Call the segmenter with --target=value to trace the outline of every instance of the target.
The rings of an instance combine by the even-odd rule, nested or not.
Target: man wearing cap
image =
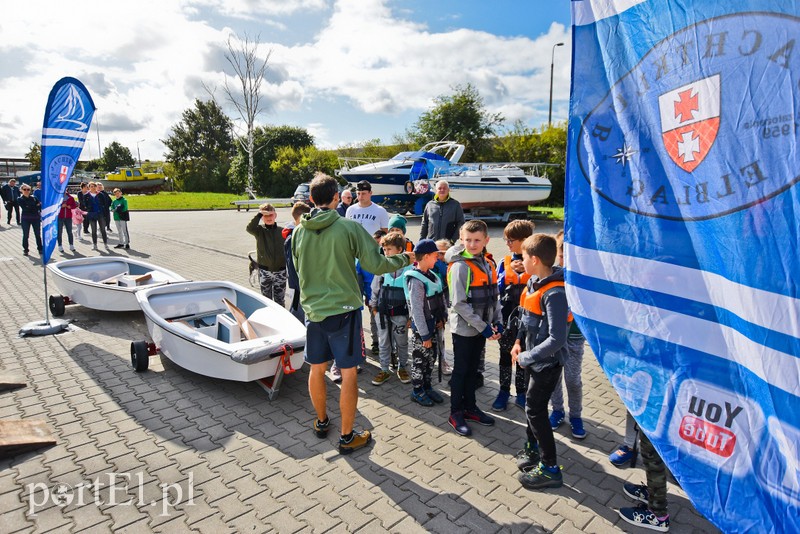
[[[286,269],[286,261],[284,253],[284,239],[282,235],[282,228],[276,224],[277,214],[273,206],[266,202],[259,207],[259,211],[246,227],[246,231],[255,237],[256,241],[257,255],[261,293],[280,305],[284,306],[287,276]]]
[[[460,228],[466,222],[461,204],[450,196],[449,183],[441,179],[436,185],[436,193],[433,199],[428,202],[423,213],[420,230],[420,239],[447,239],[452,243],[458,242]]]
[[[327,395],[325,376],[328,363],[332,359],[341,370],[342,382],[340,397],[341,434],[338,443],[339,453],[348,454],[371,443],[371,433],[367,430],[355,432],[353,428],[358,398],[357,367],[364,359],[362,320],[363,299],[356,272],[356,258],[368,272],[381,274],[395,271],[410,264],[410,255],[402,254],[389,257],[381,256],[378,246],[370,234],[354,221],[341,218],[335,209],[339,201],[338,185],[332,177],[319,174],[310,183],[310,196],[317,208],[302,217],[300,224],[293,232],[291,247],[293,261],[299,276],[301,304],[306,314],[307,338],[305,357],[310,366],[309,381],[309,393],[317,416],[312,426],[316,437],[326,439],[330,426],[326,407]]]
[[[357,183],[357,202],[352,205],[347,209],[346,218],[356,221],[364,227],[371,236],[378,230],[388,231],[389,214],[382,206],[376,204],[371,201],[372,193],[372,188],[370,182],[363,180]]]

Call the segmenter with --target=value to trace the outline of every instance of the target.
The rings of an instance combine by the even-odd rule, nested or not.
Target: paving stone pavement
[[[24,388],[0,393],[0,417],[47,420],[58,441],[55,446],[0,460],[0,532],[333,532],[605,532],[627,531],[615,509],[633,505],[621,492],[623,481],[644,482],[642,468],[619,470],[608,464],[607,456],[621,440],[625,410],[588,348],[584,364],[584,415],[588,437],[583,442],[571,439],[566,425],[556,432],[559,458],[564,467],[564,488],[532,493],[517,484],[513,456],[524,442],[524,414],[516,407],[499,414],[495,428],[477,427],[472,438],[458,437],[447,424],[448,404],[428,409],[409,401],[410,386],[393,379],[378,388],[369,383],[377,368],[371,359],[359,381],[361,396],[356,424],[374,430],[375,445],[347,457],[336,453],[334,431],[328,439],[317,440],[309,428],[314,415],[306,390],[307,368],[287,377],[277,399],[270,401],[259,386],[212,379],[185,371],[160,355],[151,358],[149,371],[138,375],[130,367],[130,342],[148,337],[142,314],[101,312],[69,305],[64,318],[72,320],[70,331],[54,336],[18,338],[21,325],[45,318],[43,272],[38,256],[22,257],[20,227],[1,224],[0,229],[0,337],[0,371],[23,375],[29,384]],[[243,229],[255,212],[133,212],[130,227],[132,250],[92,252],[90,242],[77,242],[78,256],[119,253],[169,268],[192,280],[222,279],[248,285],[246,255],[255,245]],[[669,483],[671,532],[715,532],[675,483]],[[497,392],[497,346],[491,342],[487,355],[487,385],[478,391],[478,403],[487,411]],[[497,257],[505,253],[501,226],[492,226],[489,250]],[[329,383],[329,410],[334,425],[338,424],[338,387]],[[418,239],[419,219],[410,218],[409,237]],[[541,231],[556,233],[555,223],[538,224]],[[288,222],[287,210],[279,209],[279,221]],[[52,261],[74,256],[55,252]],[[436,387],[448,396],[446,381]]]

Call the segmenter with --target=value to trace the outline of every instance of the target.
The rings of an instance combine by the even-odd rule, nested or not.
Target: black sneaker
[[[120,249],[124,248],[124,245],[123,244],[119,244],[113,247],[116,249]]]
[[[456,412],[451,414],[448,422],[454,429],[457,433],[463,436],[470,436],[472,432],[470,428],[467,424],[465,420],[463,412]]]
[[[638,485],[626,482],[623,486],[623,491],[628,497],[648,505],[649,496],[649,492],[646,485]]]
[[[633,525],[661,532],[668,532],[669,528],[669,517],[667,516],[660,520],[645,504],[640,506],[631,508],[621,508],[618,512],[619,516],[625,521]]]
[[[557,488],[563,486],[563,480],[560,468],[554,473],[553,473],[541,463],[527,472],[523,472],[518,475],[519,482],[527,489],[536,489]]]
[[[358,449],[365,447],[370,444],[372,440],[371,433],[366,430],[359,433],[352,432],[348,440],[343,437],[345,436],[340,437],[338,448],[340,454],[347,455]]]
[[[126,249],[130,249],[130,245],[128,244],[127,244],[123,247]]]
[[[527,441],[524,450],[519,451],[515,458],[518,470],[522,472],[528,472],[540,463],[540,455],[538,447],[537,445],[532,446]]]
[[[313,428],[316,436],[321,439],[323,439],[327,437],[328,432],[330,424],[330,420],[326,417],[324,421],[315,420],[313,424]]]
[[[477,407],[472,409],[464,411],[464,416],[465,420],[475,422],[484,426],[493,426],[495,423],[495,419],[480,410]]]

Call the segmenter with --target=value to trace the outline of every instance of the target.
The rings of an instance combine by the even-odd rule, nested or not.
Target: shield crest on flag
[[[717,74],[671,90],[658,97],[662,131],[662,139],[667,152],[674,163],[687,172],[692,172],[707,156],[716,139],[719,128],[720,114],[720,76]]]

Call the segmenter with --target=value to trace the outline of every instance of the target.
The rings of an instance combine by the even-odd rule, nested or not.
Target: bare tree
[[[271,48],[263,60],[257,55],[260,44],[260,35],[252,39],[245,33],[244,38],[235,43],[231,35],[227,38],[227,51],[224,56],[233,69],[239,87],[232,87],[226,74],[223,90],[228,100],[235,108],[246,127],[246,139],[238,138],[240,144],[248,157],[247,186],[246,191],[255,199],[254,182],[254,157],[256,150],[254,144],[254,131],[256,118],[262,112],[261,105],[261,87],[272,51]]]

